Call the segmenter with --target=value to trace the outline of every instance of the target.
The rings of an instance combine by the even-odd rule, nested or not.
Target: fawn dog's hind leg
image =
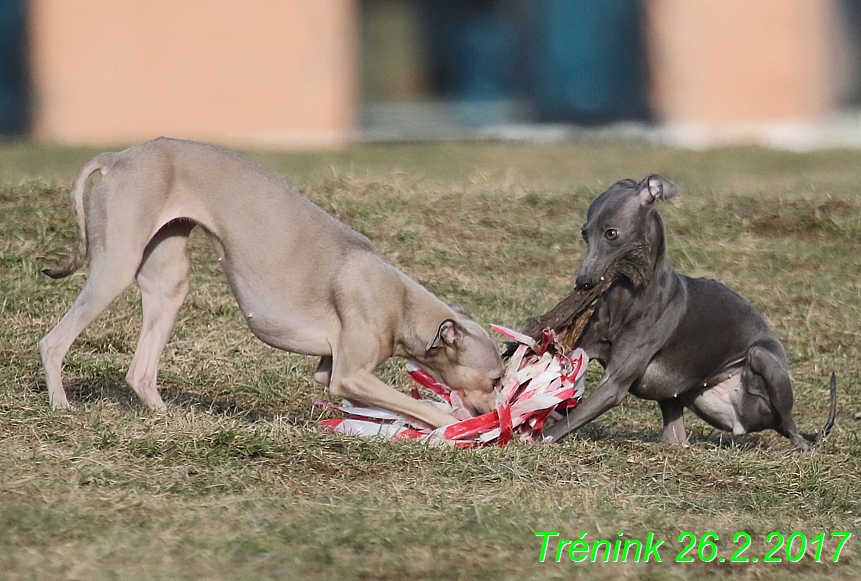
[[[98,317],[111,303],[134,279],[143,249],[138,249],[133,242],[128,241],[124,244],[111,245],[111,250],[92,248],[90,274],[83,289],[70,309],[57,325],[40,341],[39,345],[45,370],[50,403],[54,409],[70,407],[64,390],[61,373],[62,363],[71,345],[85,327]]]
[[[175,221],[166,225],[155,235],[146,248],[143,261],[136,275],[136,280],[141,292],[143,317],[140,338],[126,377],[128,383],[147,406],[156,409],[164,409],[165,405],[157,390],[158,363],[173,326],[179,310],[188,292],[189,264],[186,251],[188,237],[195,224],[189,221]]]

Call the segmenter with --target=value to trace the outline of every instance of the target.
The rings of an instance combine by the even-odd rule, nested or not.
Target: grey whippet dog
[[[660,440],[667,444],[688,445],[682,413],[686,406],[712,426],[739,435],[771,428],[786,436],[797,450],[808,450],[806,439],[813,441],[817,435],[801,434],[792,416],[793,394],[783,347],[763,319],[743,298],[717,281],[680,275],[667,263],[663,221],[655,206],[657,201],[671,199],[679,193],[675,185],[653,173],[639,182],[629,179],[618,181],[591,203],[581,234],[589,247],[576,273],[576,286],[582,290],[601,285],[607,287],[578,344],[606,369],[598,387],[562,420],[545,430],[548,441],[557,441],[622,402],[629,392],[641,398],[658,401],[665,425]],[[828,434],[836,414],[836,380],[832,373],[830,417],[820,434]]]
[[[158,362],[188,288],[187,238],[199,224],[212,239],[230,286],[253,333],[265,343],[283,350],[322,358],[313,379],[328,386],[332,395],[405,413],[437,428],[458,420],[383,383],[373,374],[376,368],[392,355],[409,359],[461,394],[466,405],[481,414],[495,407],[495,384],[504,371],[498,349],[488,333],[461,309],[446,305],[375,252],[369,240],[320,209],[267,170],[228,150],[197,142],[160,138],[119,152],[99,154],[83,166],[71,193],[80,242],[72,262],[63,269],[43,271],[55,279],[77,271],[89,253],[90,272],[84,288],[67,314],[40,342],[51,406],[59,408],[69,407],[61,376],[62,362],[74,339],[135,279],[141,291],[143,318],[140,339],[125,380],[150,408],[165,408],[156,385]],[[86,214],[83,195],[88,177],[97,171],[103,176],[91,189]]]

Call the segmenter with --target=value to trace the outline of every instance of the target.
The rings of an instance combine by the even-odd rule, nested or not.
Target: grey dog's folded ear
[[[658,174],[651,174],[647,176],[638,184],[640,201],[644,205],[652,204],[656,201],[663,201],[671,199],[677,196],[681,193],[679,188],[671,182]]]

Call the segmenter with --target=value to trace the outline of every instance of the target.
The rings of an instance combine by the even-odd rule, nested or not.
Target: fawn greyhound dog
[[[582,233],[588,247],[586,255],[576,272],[576,286],[583,290],[600,284],[607,287],[578,344],[606,370],[597,388],[561,421],[544,430],[548,441],[557,441],[622,402],[627,393],[659,402],[664,424],[661,442],[687,446],[682,410],[687,407],[712,426],[739,435],[771,428],[788,438],[797,450],[808,450],[807,442],[830,431],[836,414],[836,379],[832,373],[830,414],[820,434],[800,434],[792,415],[793,395],[784,349],[764,320],[743,298],[715,280],[695,279],[679,274],[665,260],[666,245],[663,221],[654,204],[675,197],[679,191],[673,184],[654,173],[638,183],[629,179],[618,181],[591,203]]]
[[[80,239],[73,262],[62,269],[42,271],[52,278],[66,277],[80,267],[89,253],[90,273],[84,288],[67,314],[39,343],[52,407],[69,407],[61,377],[62,362],[74,339],[135,279],[141,290],[143,318],[140,339],[125,380],[150,408],[165,408],[156,385],[158,362],[188,288],[187,238],[194,227],[200,225],[212,240],[230,286],[252,332],[265,343],[282,350],[321,357],[314,380],[328,386],[332,395],[403,412],[436,428],[456,422],[455,418],[386,385],[373,375],[376,367],[391,356],[406,357],[461,394],[466,405],[481,414],[495,407],[495,385],[504,370],[497,347],[486,331],[460,308],[446,305],[375,252],[369,240],[329,215],[265,169],[228,150],[198,142],[161,138],[119,152],[99,154],[83,167],[70,193]],[[86,214],[83,197],[87,178],[98,170],[103,176],[91,189]]]

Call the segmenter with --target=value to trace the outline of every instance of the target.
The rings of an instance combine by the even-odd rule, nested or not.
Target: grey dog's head
[[[617,181],[591,203],[587,213],[587,220],[580,231],[587,245],[586,255],[576,272],[576,285],[578,289],[586,289],[609,280],[623,278],[628,280],[636,287],[644,285],[650,280],[657,262],[662,259],[665,251],[664,229],[662,220],[655,207],[655,201],[672,199],[680,192],[675,185],[659,175],[651,174],[638,183],[631,179]]]
[[[454,315],[442,322],[436,336],[427,347],[422,363],[431,375],[457,392],[462,399],[466,407],[476,414],[488,413],[496,407],[496,386],[503,373],[504,369],[498,348],[485,329],[457,305],[450,305]]]

